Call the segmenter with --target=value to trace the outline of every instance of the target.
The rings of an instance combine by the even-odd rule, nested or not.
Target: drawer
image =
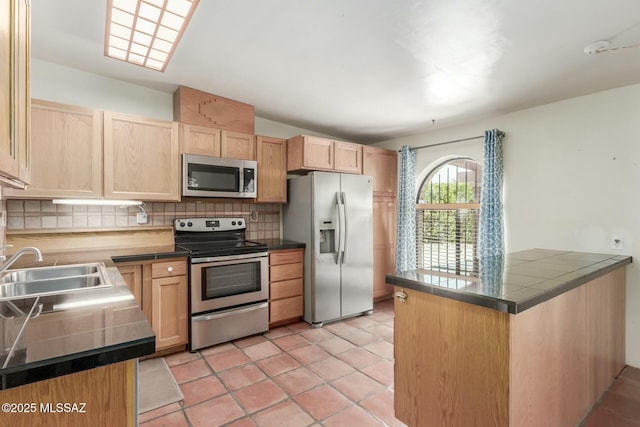
[[[270,302],[270,322],[272,323],[294,318],[300,318],[303,314],[303,296],[298,296],[296,297],[288,298]]]
[[[270,269],[270,282],[273,282],[298,278],[301,278],[303,274],[303,263],[296,263],[294,264],[287,264],[271,266]]]
[[[270,252],[269,257],[269,266],[295,263],[303,263],[303,249],[294,249],[292,250],[279,250]]]
[[[152,278],[168,277],[186,275],[187,273],[187,262],[184,260],[172,260],[174,261],[161,262],[157,262],[152,264]]]
[[[270,299],[274,300],[303,295],[303,282],[301,277],[296,279],[275,282],[270,283]]]

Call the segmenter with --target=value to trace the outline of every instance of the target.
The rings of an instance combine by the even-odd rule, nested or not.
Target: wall
[[[484,129],[499,128],[507,133],[504,140],[505,188],[504,198],[506,247],[508,252],[532,248],[543,248],[631,255],[640,260],[640,245],[634,246],[635,239],[640,241],[640,142],[638,137],[640,133],[640,85],[633,85],[473,122],[466,125],[384,142],[376,145],[388,148],[398,148],[403,145],[419,146],[483,134]],[[627,268],[626,363],[640,368],[640,341],[636,338],[640,326],[640,265],[635,261]],[[417,173],[445,156],[466,155],[481,160],[482,139],[418,151]],[[611,250],[610,235],[621,236],[624,240],[624,250]]]
[[[164,120],[173,120],[173,94],[152,89],[80,70],[33,58],[31,62],[31,94],[33,98],[87,107],[137,115]],[[255,117],[255,134],[275,137],[286,138],[301,134],[306,134],[320,136],[328,136],[312,130],[301,128],[271,120]]]

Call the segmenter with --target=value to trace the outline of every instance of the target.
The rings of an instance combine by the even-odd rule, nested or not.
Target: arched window
[[[474,274],[478,272],[477,249],[477,242],[480,202],[482,165],[469,158],[455,158],[441,163],[428,173],[421,185],[417,198],[417,235],[416,250],[417,268],[450,272],[457,274]]]

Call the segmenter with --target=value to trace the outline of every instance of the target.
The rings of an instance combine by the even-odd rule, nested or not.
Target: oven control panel
[[[205,218],[200,217],[196,218],[179,218],[174,220],[174,227],[176,231],[191,231],[195,232],[218,231],[243,230],[246,228],[245,219],[241,217],[237,218],[220,217],[218,218]]]

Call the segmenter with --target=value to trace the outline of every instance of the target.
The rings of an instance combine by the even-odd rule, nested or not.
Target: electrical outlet
[[[0,214],[0,226],[2,227],[6,227],[7,225],[7,211],[3,210],[2,210]]]
[[[137,224],[146,224],[147,222],[147,214],[144,212],[138,212],[136,216],[136,220]]]
[[[252,211],[250,215],[250,218],[251,222],[257,222],[258,220],[258,212],[256,211]]]
[[[616,235],[611,235],[610,237],[611,249],[618,250],[622,250],[624,247],[624,241],[623,237]]]

